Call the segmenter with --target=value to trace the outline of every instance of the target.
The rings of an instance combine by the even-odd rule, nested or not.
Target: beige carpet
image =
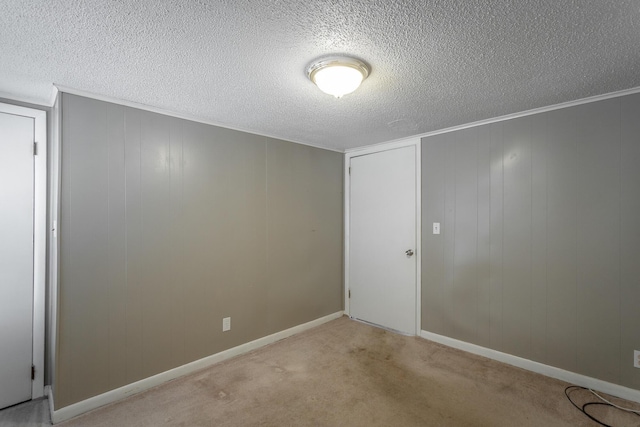
[[[49,410],[49,401],[44,397],[33,400],[0,410],[0,427],[40,427],[51,426]]]
[[[414,337],[400,336],[344,317],[314,329],[174,381],[60,424],[65,427],[80,426],[525,426],[598,426],[569,403],[564,394],[565,383]],[[597,408],[600,415],[612,422],[637,422],[636,418],[611,412],[606,408]],[[581,402],[591,398],[578,390],[574,397]]]

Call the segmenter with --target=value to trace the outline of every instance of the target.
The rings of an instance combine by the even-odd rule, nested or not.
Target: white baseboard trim
[[[425,339],[501,362],[550,377],[555,378],[576,385],[592,389],[634,402],[640,402],[640,391],[572,372],[498,351],[430,332],[422,330],[420,336]]]
[[[193,373],[217,363],[248,352],[313,328],[343,316],[345,312],[341,311],[320,318],[235,347],[175,368],[90,398],[56,410],[53,409],[53,394],[51,388],[48,389],[52,423],[55,424],[72,418],[89,411],[114,402],[146,390],[176,378]]]

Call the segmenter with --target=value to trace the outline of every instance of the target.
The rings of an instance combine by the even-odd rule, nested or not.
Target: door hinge
[[[34,141],[33,146],[33,154],[34,156],[37,155],[37,142]]]
[[[35,367],[36,366],[32,365],[31,370],[31,380],[34,380],[35,378]]]
[[[349,288],[348,293],[348,298],[351,298],[351,292]]]
[[[348,170],[349,175],[351,175],[351,167],[349,167]]]

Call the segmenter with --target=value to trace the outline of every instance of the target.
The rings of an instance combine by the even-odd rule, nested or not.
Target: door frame
[[[350,274],[350,258],[349,254],[350,246],[350,201],[351,197],[350,190],[350,169],[351,158],[411,146],[415,146],[416,196],[416,246],[414,250],[416,258],[416,291],[415,295],[416,311],[416,335],[420,335],[421,329],[421,139],[413,137],[358,149],[348,150],[345,153],[344,170],[344,308],[345,314],[350,315],[350,303],[349,298],[350,282],[349,278]]]
[[[35,368],[35,376],[32,382],[32,389],[31,398],[35,399],[44,396],[45,341],[46,260],[46,248],[47,188],[47,111],[40,110],[3,103],[0,103],[0,112],[15,115],[34,118],[34,141],[37,145],[37,150],[34,156],[34,208],[33,285],[33,300],[32,363]]]

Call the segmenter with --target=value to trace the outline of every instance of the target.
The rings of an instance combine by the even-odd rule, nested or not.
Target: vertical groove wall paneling
[[[640,285],[637,255],[640,245],[640,167],[640,130],[637,119],[640,109],[640,95],[630,95],[423,138],[423,262],[422,278],[423,300],[423,329],[621,385],[640,389],[640,370],[633,368],[633,350],[640,350],[637,326],[640,322]],[[430,235],[431,225],[439,216],[443,216],[443,236]],[[469,295],[476,297],[476,307],[469,304]]]
[[[547,364],[571,371],[577,371],[576,357],[577,323],[576,305],[577,285],[577,230],[576,219],[577,213],[578,167],[577,156],[579,140],[578,135],[579,117],[575,109],[569,108],[555,111],[545,115],[547,119],[547,222],[547,243],[546,266],[547,285],[546,289],[547,299]]]
[[[72,166],[62,170],[63,190],[68,189],[70,195],[66,198],[69,218],[64,235],[66,242],[62,255],[69,257],[62,262],[62,281],[60,286],[59,343],[63,350],[59,352],[58,362],[59,374],[66,375],[67,381],[56,390],[61,394],[62,404],[79,400],[86,394],[97,394],[101,390],[108,388],[109,352],[109,327],[108,218],[109,207],[107,202],[109,176],[108,171],[109,146],[106,141],[106,125],[107,111],[104,105],[84,99],[64,99],[63,108],[69,108],[77,113],[73,121],[69,115],[64,116],[63,139],[73,138],[77,143],[67,149],[65,159]],[[102,305],[94,306],[91,301],[103,301]],[[89,175],[93,176],[90,181],[84,178]]]
[[[633,350],[640,350],[640,311],[639,307],[640,295],[640,264],[637,259],[640,252],[640,123],[640,95],[632,95],[621,100],[621,207],[621,243],[620,247],[621,255],[620,261],[621,269],[620,310],[621,321],[620,374],[622,385],[640,390],[640,369],[633,367]]]
[[[581,121],[578,151],[578,172],[577,243],[578,270],[577,319],[577,369],[587,375],[613,382],[620,381],[619,372],[620,315],[619,311],[620,281],[620,98],[575,107],[579,113]]]
[[[194,360],[207,356],[213,325],[213,313],[208,309],[213,301],[213,291],[208,285],[215,273],[214,268],[209,262],[211,253],[220,243],[215,239],[217,223],[209,225],[208,218],[216,218],[215,198],[221,190],[215,184],[215,175],[217,166],[215,153],[216,147],[206,126],[195,123],[185,123],[183,130],[184,134],[183,149],[183,208],[184,268],[181,286],[186,296],[185,303],[185,356],[187,360]]]
[[[491,203],[487,203],[491,198],[491,130],[489,126],[476,128],[475,138],[477,146],[476,174],[475,179],[477,188],[475,205],[477,205],[477,258],[476,277],[477,297],[475,302],[477,313],[476,324],[477,330],[474,343],[486,347],[490,347],[492,331],[491,310],[492,293],[491,284]]]
[[[445,215],[445,161],[447,140],[446,135],[437,135],[424,141],[421,152],[422,172],[422,202],[422,242],[429,242],[423,245],[421,260],[423,285],[421,307],[421,317],[426,329],[439,334],[445,334],[442,326],[445,313],[442,295],[445,282],[445,269],[444,236],[447,232],[444,221]],[[433,223],[441,223],[441,234],[433,235]]]
[[[441,232],[443,233],[445,261],[445,281],[442,285],[442,300],[444,318],[443,329],[443,334],[456,336],[456,331],[458,327],[457,315],[454,311],[455,269],[455,238],[456,234],[455,211],[456,207],[455,202],[456,184],[455,179],[455,168],[450,166],[454,165],[455,157],[455,144],[454,135],[448,134],[445,135],[446,141],[445,164],[451,167],[445,167],[445,177],[444,188],[445,192],[444,205],[444,219],[441,225]]]
[[[141,211],[142,222],[141,235],[141,255],[142,327],[143,365],[142,376],[147,377],[171,368],[171,342],[172,307],[174,303],[172,299],[171,264],[171,228],[170,135],[170,120],[157,114],[142,111],[140,115],[141,123],[140,143]]]
[[[503,265],[503,222],[504,192],[503,188],[504,176],[504,147],[502,122],[486,126],[490,129],[489,135],[491,139],[491,159],[490,180],[491,194],[489,202],[490,218],[490,308],[490,348],[503,351]]]
[[[266,295],[264,275],[265,267],[264,227],[265,197],[262,181],[264,174],[264,148],[261,137],[195,123],[184,122],[184,137],[182,222],[184,229],[182,259],[184,263],[183,281],[187,360],[194,360],[264,335],[266,330],[260,318],[266,315],[266,307],[261,304]],[[232,317],[232,333],[222,331],[222,317]]]
[[[125,295],[126,307],[126,383],[134,382],[143,378],[143,281],[144,273],[142,268],[143,262],[143,241],[142,237],[143,227],[141,160],[142,152],[141,140],[142,112],[134,109],[125,108],[125,190],[126,204],[125,208],[126,246],[126,291]],[[67,140],[63,139],[63,144],[70,145],[74,144],[75,140]],[[63,164],[63,168],[72,166]],[[84,179],[91,180],[90,175]],[[74,114],[71,110],[66,114]]]
[[[343,158],[341,154],[266,138],[267,189],[267,229],[269,306],[273,308],[268,317],[269,333],[275,332],[331,313],[320,301],[331,301],[332,305],[342,306],[342,295],[328,284],[342,280],[338,277],[342,271],[342,228],[340,224],[343,209],[342,200],[342,166]]]
[[[454,333],[463,340],[469,342],[476,342],[477,333],[478,269],[477,247],[478,227],[478,211],[477,162],[478,152],[477,133],[476,129],[467,129],[460,132],[459,139],[453,140],[451,146],[454,153],[455,162],[452,166],[454,191],[453,196],[453,234],[453,264],[452,309],[455,314]]]
[[[106,141],[108,148],[108,192],[105,196],[108,204],[108,284],[109,298],[108,302],[109,310],[109,335],[108,342],[109,356],[108,383],[110,388],[117,388],[127,383],[126,372],[127,361],[126,356],[127,345],[126,326],[126,223],[125,213],[126,195],[124,111],[122,107],[114,105],[106,105]]]
[[[503,123],[504,156],[503,245],[503,348],[505,352],[527,358],[531,358],[531,281],[532,277],[531,266],[532,218],[531,191],[531,116],[508,121]]]
[[[181,365],[342,309],[342,249],[343,241],[342,154],[152,113],[63,93],[62,98],[62,162],[60,283],[55,406],[60,408]],[[232,317],[232,330],[222,333],[222,317]]]
[[[174,286],[182,281],[185,261],[184,236],[183,195],[183,141],[184,137],[183,130],[183,123],[180,119],[170,118],[169,166],[170,180],[169,196],[170,204],[169,208],[170,214],[169,223],[170,257],[170,283],[175,284],[170,289],[170,297],[173,302],[170,313],[171,321],[168,333],[171,338],[170,365],[179,366],[187,362],[185,351],[185,303],[187,296],[183,286]]]
[[[530,358],[542,362],[546,362],[547,302],[547,290],[546,251],[547,247],[546,234],[547,206],[547,183],[546,179],[547,143],[546,127],[547,115],[543,114],[538,114],[530,117],[531,135],[531,259],[531,322],[530,326],[531,336]]]

